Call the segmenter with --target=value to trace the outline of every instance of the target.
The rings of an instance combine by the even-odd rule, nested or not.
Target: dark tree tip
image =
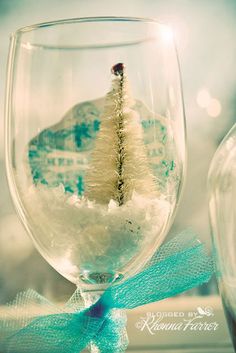
[[[117,76],[120,76],[118,75],[122,76],[124,72],[125,66],[123,63],[119,63],[115,65],[114,65],[111,70],[112,74],[113,74]]]

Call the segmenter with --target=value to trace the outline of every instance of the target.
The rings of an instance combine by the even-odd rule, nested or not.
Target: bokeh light
[[[171,43],[174,37],[174,34],[172,28],[168,26],[164,25],[162,27],[161,33],[161,37],[162,39],[166,44]]]
[[[202,108],[207,108],[209,105],[211,101],[211,96],[208,90],[204,88],[200,90],[197,95],[197,101],[198,105]]]
[[[211,99],[208,106],[207,107],[207,112],[210,117],[217,117],[221,114],[222,108],[220,101],[216,99]]]

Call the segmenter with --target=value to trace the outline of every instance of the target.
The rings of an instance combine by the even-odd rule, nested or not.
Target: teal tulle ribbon
[[[126,318],[124,311],[115,309],[130,309],[176,295],[206,282],[211,278],[213,271],[212,259],[208,256],[204,245],[198,241],[195,235],[188,232],[184,232],[162,246],[154,255],[142,271],[120,283],[111,285],[103,294],[97,302],[90,307],[85,309],[81,303],[81,294],[78,288],[64,308],[58,308],[32,290],[19,294],[14,302],[8,306],[8,316],[0,324],[0,353],[78,353],[91,344],[96,345],[101,353],[124,352],[128,344],[127,334],[125,330]],[[42,308],[42,314],[36,317],[32,317],[32,307]],[[27,314],[31,311],[31,315]]]

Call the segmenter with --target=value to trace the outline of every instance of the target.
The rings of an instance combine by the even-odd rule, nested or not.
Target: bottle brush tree
[[[128,81],[124,64],[120,63],[112,67],[113,78],[111,91],[106,95],[104,111],[101,118],[101,125],[96,140],[94,149],[92,153],[90,162],[85,181],[85,193],[87,198],[101,204],[108,204],[112,199],[120,206],[131,200],[134,192],[144,196],[149,196],[155,194],[157,189],[156,182],[149,165],[146,148],[143,139],[143,130],[139,114],[132,108],[135,103],[130,93]]]

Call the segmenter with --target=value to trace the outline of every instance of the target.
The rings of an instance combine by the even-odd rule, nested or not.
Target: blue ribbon
[[[62,310],[58,308],[32,290],[20,294],[9,308],[15,316],[6,318],[0,324],[0,353],[79,353],[90,344],[96,345],[102,353],[124,352],[128,344],[127,334],[125,330],[126,320],[124,312],[116,309],[130,309],[176,295],[206,282],[211,278],[213,271],[212,259],[208,256],[204,245],[198,241],[196,237],[188,232],[182,233],[162,246],[154,255],[141,272],[118,284],[111,285],[103,294],[97,302],[90,307],[85,309],[81,306],[81,298],[79,288]],[[37,304],[48,313],[31,319],[27,313],[29,306]],[[19,314],[19,309],[24,310],[24,316]]]

